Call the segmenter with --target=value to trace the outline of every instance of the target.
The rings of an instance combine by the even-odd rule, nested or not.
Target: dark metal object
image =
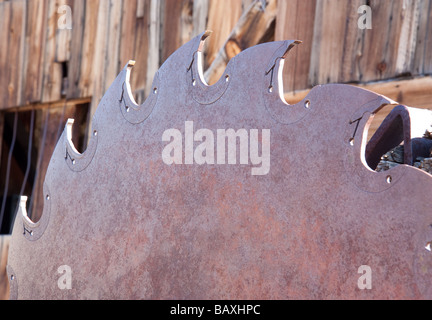
[[[393,109],[383,122],[371,139],[366,148],[366,159],[370,167],[375,169],[379,162],[381,156],[403,142],[404,144],[404,164],[413,165],[417,157],[429,157],[432,146],[432,140],[428,139],[422,139],[427,129],[430,129],[432,124],[432,111],[412,108],[400,105]]]
[[[287,105],[281,98],[281,72],[284,58],[294,41],[268,43],[248,49],[231,60],[219,82],[208,87],[202,79],[200,54],[206,33],[183,46],[169,58],[156,75],[151,95],[141,107],[134,102],[128,81],[133,63],[127,65],[104,96],[93,118],[93,136],[84,154],[78,154],[71,142],[70,121],[54,152],[45,180],[45,208],[40,222],[34,223],[27,218],[25,208],[26,198],[22,199],[11,242],[8,271],[11,285],[11,297],[21,299],[411,299],[432,298],[432,254],[425,247],[432,240],[431,175],[404,164],[381,174],[371,170],[365,162],[366,132],[374,113],[393,101],[369,91],[345,85],[327,85],[315,87],[304,100],[295,105]],[[167,142],[161,140],[166,129],[177,129],[186,137],[186,122],[193,122],[194,130],[207,129],[214,133],[219,129],[271,130],[271,168],[267,175],[251,175],[253,165],[165,164],[161,157]],[[372,269],[372,290],[362,290],[358,288],[359,268],[366,264]],[[72,270],[72,289],[60,290],[58,268],[65,265]],[[184,141],[183,152],[191,142]]]

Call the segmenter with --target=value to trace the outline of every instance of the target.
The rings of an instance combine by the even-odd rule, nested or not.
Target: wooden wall
[[[139,99],[143,99],[150,86],[155,72],[171,53],[194,36],[208,29],[214,30],[206,49],[206,68],[210,66],[226,43],[241,18],[256,1],[252,0],[16,0],[9,1],[0,0],[0,37],[2,45],[0,49],[0,106],[2,110],[34,103],[48,103],[61,100],[93,97],[95,106],[115,77],[128,60],[133,59],[137,62],[132,75],[131,85]],[[306,89],[318,84],[337,82],[362,83],[395,78],[401,76],[422,76],[432,74],[432,0],[397,0],[393,1],[371,0],[267,0],[267,19],[256,28],[252,23],[235,39],[236,47],[226,46],[228,58],[249,46],[261,41],[289,39],[299,39],[304,42],[293,50],[287,58],[284,77],[285,91],[289,92]],[[357,27],[357,21],[361,15],[356,10],[367,1],[372,9],[372,30],[362,30]],[[65,4],[72,8],[72,30],[58,29],[58,20],[66,14],[58,9]],[[267,37],[260,39],[251,39],[250,35],[266,31]]]
[[[209,60],[213,57],[250,1],[234,0],[200,1],[176,0],[19,0],[8,1],[0,0],[0,38],[2,42],[0,49],[0,110],[36,103],[49,103],[66,98],[71,99],[94,97],[95,105],[125,64],[132,59],[137,61],[130,84],[143,99],[143,92],[152,82],[154,74],[165,59],[180,46],[207,28],[212,28],[216,31],[208,50]],[[72,29],[58,29],[58,20],[66,14],[58,10],[63,5],[68,5],[72,10]],[[65,66],[69,71],[65,75]]]
[[[319,84],[342,82],[364,83],[395,78],[401,76],[424,76],[432,73],[432,2],[428,0],[372,1],[358,0],[306,0],[278,1],[279,7],[276,28],[276,39],[298,38],[304,41],[286,61],[285,84],[286,91],[300,90]],[[356,9],[368,2],[372,10],[372,30],[358,28],[358,20],[361,16]]]

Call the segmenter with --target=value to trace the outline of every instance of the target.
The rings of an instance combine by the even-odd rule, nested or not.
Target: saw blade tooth
[[[26,207],[27,201],[28,201],[28,197],[26,196],[22,196],[20,197],[19,208],[19,215],[25,220],[29,223],[33,223],[29,217],[28,214]]]
[[[97,148],[99,132],[96,120],[92,122],[92,134],[91,138],[88,143],[86,150],[82,154],[77,150],[72,140],[72,132],[74,121],[74,119],[68,119],[64,131],[65,138],[64,139],[64,158],[67,164],[71,170],[76,172],[80,172],[87,168],[93,159],[95,153]]]
[[[138,124],[144,122],[148,118],[156,104],[160,90],[159,71],[155,74],[152,84],[151,91],[142,104],[138,105],[133,95],[132,89],[130,84],[130,80],[132,69],[135,64],[130,61],[125,67],[123,71],[125,72],[124,80],[121,93],[119,100],[120,104],[120,109],[123,116],[129,123],[134,124]]]
[[[66,125],[65,130],[66,128],[66,140],[68,144],[70,149],[74,151],[73,152],[79,155],[80,155],[80,153],[76,148],[72,140],[72,132],[74,121],[74,119],[68,119]]]

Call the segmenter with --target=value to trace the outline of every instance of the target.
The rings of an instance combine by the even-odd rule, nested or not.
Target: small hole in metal
[[[98,134],[99,133],[95,130],[93,133],[94,136],[97,136]]]
[[[430,252],[432,252],[432,242],[428,242],[425,247],[425,249],[429,251]]]
[[[273,86],[271,86],[268,88],[268,92],[271,93],[273,92]]]
[[[311,103],[308,99],[306,102],[305,100],[305,105],[304,105],[306,109],[309,109],[311,105]]]
[[[15,276],[13,275],[11,275],[10,278],[12,281],[15,280]]]
[[[156,87],[153,89],[153,93],[156,94],[157,94],[158,90]]]
[[[196,86],[196,81],[194,78],[192,81],[192,85],[195,86]]]
[[[48,201],[50,200],[50,196],[48,194],[46,197],[47,202]]]
[[[226,75],[225,78],[226,82],[229,82],[230,77],[228,76],[230,75]]]
[[[72,159],[72,164],[75,165],[76,163],[75,159]]]
[[[130,110],[129,106],[126,106],[126,112],[129,112]]]
[[[392,178],[390,175],[386,177],[386,182],[389,184],[393,183],[392,182]]]
[[[349,144],[352,146],[354,146],[355,139],[354,138],[350,138],[352,139],[349,139]]]

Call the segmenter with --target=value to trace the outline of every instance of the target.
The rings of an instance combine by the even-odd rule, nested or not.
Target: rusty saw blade
[[[151,94],[142,105],[137,105],[132,96],[129,79],[134,62],[128,63],[105,94],[93,118],[92,137],[86,151],[80,155],[71,142],[72,120],[68,122],[51,159],[44,184],[45,204],[41,220],[34,224],[26,215],[26,198],[22,198],[13,230],[8,267],[12,299],[432,299],[432,256],[429,243],[432,239],[431,175],[407,164],[402,164],[386,172],[375,172],[366,159],[367,130],[374,114],[384,106],[395,102],[381,95],[349,85],[332,84],[314,87],[305,99],[293,106],[284,102],[281,76],[284,59],[296,41],[270,42],[245,50],[231,60],[219,81],[210,87],[203,79],[202,48],[208,33],[204,33],[181,47],[164,63],[155,76]],[[379,151],[386,140],[384,132],[368,150],[369,155]]]

